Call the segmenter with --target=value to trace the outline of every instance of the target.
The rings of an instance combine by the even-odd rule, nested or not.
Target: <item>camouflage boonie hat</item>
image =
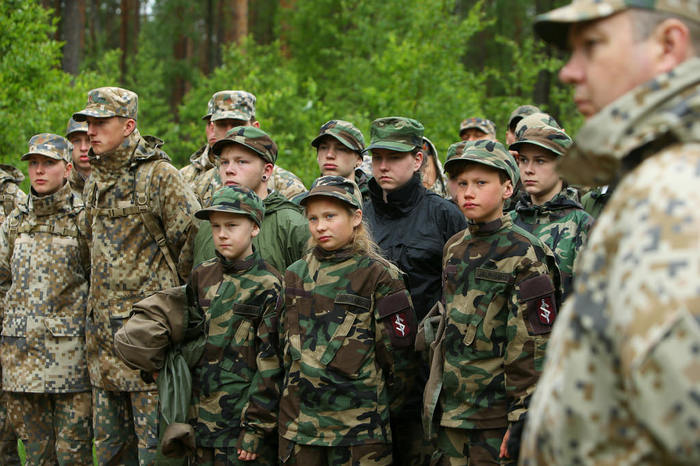
[[[386,149],[401,152],[409,152],[417,147],[421,147],[423,143],[423,136],[424,128],[422,124],[414,119],[402,117],[386,117],[374,120],[371,124],[370,129],[371,140],[369,145],[366,150],[369,151],[375,149]]]
[[[49,133],[40,133],[32,137],[29,142],[28,152],[21,157],[22,162],[26,160],[32,155],[37,154],[56,160],[62,160],[70,164],[72,157],[73,145],[65,138],[55,134]]]
[[[544,40],[562,49],[567,49],[568,29],[573,24],[593,20],[610,16],[628,8],[639,8],[668,13],[687,18],[696,22],[700,22],[700,3],[696,0],[574,0],[570,4],[537,16],[534,23],[535,32]]]
[[[359,153],[363,152],[365,148],[364,138],[360,130],[351,123],[343,120],[330,120],[321,127],[318,135],[311,143],[312,146],[317,148],[321,140],[324,136],[329,136],[334,138],[340,142],[349,149]]]
[[[357,209],[362,209],[362,195],[357,184],[353,181],[340,176],[331,175],[333,176],[323,176],[316,179],[312,185],[311,190],[304,194],[300,199],[299,203],[304,206],[309,198],[323,196],[338,199]]]
[[[74,113],[72,117],[77,122],[85,121],[87,117],[105,118],[117,116],[137,120],[138,98],[137,94],[131,91],[117,87],[103,87],[88,91],[88,100],[85,109],[79,112]]]
[[[524,130],[518,132],[518,138],[516,142],[510,145],[511,150],[518,150],[523,144],[530,144],[544,148],[551,152],[557,156],[562,156],[571,145],[573,140],[562,130],[551,126],[538,126],[524,127]]]
[[[242,145],[252,150],[266,162],[274,164],[277,158],[278,152],[277,146],[267,133],[260,129],[252,126],[241,126],[230,129],[224,138],[219,140],[213,145],[212,150],[215,155],[219,156],[223,148],[228,145],[234,143]]]
[[[194,217],[204,220],[208,220],[211,212],[223,212],[233,214],[238,214],[246,216],[260,226],[264,217],[265,209],[262,201],[253,190],[240,186],[222,186],[213,196],[211,206],[197,211]]]
[[[200,118],[203,120],[210,120],[213,114],[216,110],[216,109],[214,97],[213,95],[208,102],[207,107],[207,113],[203,116]]]
[[[71,117],[68,122],[65,137],[69,138],[71,134],[78,132],[82,132],[87,133],[88,129],[88,124],[84,121],[80,122],[76,121]]]
[[[496,129],[495,125],[491,120],[475,117],[466,119],[461,122],[460,127],[459,134],[461,135],[465,130],[470,129],[477,129],[485,133],[494,137],[496,136]]]
[[[562,129],[556,120],[551,115],[539,112],[541,113],[534,113],[522,119],[516,126],[515,132],[516,140],[521,139],[521,136],[528,128],[546,126],[552,127],[560,130]]]
[[[212,97],[214,108],[211,115],[211,121],[215,121],[225,119],[231,119],[248,121],[255,116],[256,101],[256,97],[252,94],[248,92],[240,90],[226,90],[215,93]]]
[[[456,155],[449,159],[445,163],[445,170],[449,172],[451,166],[456,166],[460,163],[467,162],[473,162],[481,164],[504,171],[510,179],[515,187],[519,181],[519,170],[516,162],[514,158],[506,148],[500,142],[487,140],[479,140],[475,141],[465,141],[460,155]]]
[[[541,113],[541,111],[538,107],[531,105],[523,105],[516,108],[510,115],[508,122],[508,127],[511,131],[515,132],[516,127],[519,122],[525,117],[532,114],[537,113]]]

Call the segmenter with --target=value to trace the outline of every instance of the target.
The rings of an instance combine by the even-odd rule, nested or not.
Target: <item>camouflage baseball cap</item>
[[[541,111],[538,107],[531,105],[523,105],[516,108],[510,115],[508,123],[508,128],[514,132],[518,123],[525,117],[532,114],[536,113],[540,113]]]
[[[468,141],[460,141],[451,145],[450,145],[447,152],[446,161],[457,157],[457,158],[461,156],[464,150],[464,148],[468,143]]]
[[[550,151],[557,156],[562,156],[572,144],[572,139],[561,129],[545,125],[526,127],[518,132],[517,141],[509,146],[510,150],[519,150],[523,144],[530,144],[541,147]]]
[[[451,167],[455,167],[459,164],[465,162],[473,162],[481,164],[504,171],[510,179],[515,187],[519,181],[519,170],[516,162],[514,158],[506,148],[500,142],[488,140],[479,140],[475,141],[464,141],[461,154],[455,155],[450,159],[445,162],[445,170],[449,173]]]
[[[546,126],[562,130],[557,121],[550,115],[545,113],[539,112],[541,113],[534,113],[523,118],[516,126],[515,132],[516,140],[520,139],[522,135],[528,128]]]
[[[72,116],[68,121],[68,126],[66,126],[66,139],[70,137],[71,134],[76,133],[87,133],[88,127],[87,123],[83,121],[75,121]]]
[[[318,135],[311,143],[312,146],[317,148],[321,140],[324,136],[329,136],[336,139],[349,149],[360,153],[364,151],[365,147],[364,137],[359,129],[349,122],[341,120],[330,120],[321,127]]]
[[[207,113],[203,116],[200,118],[203,120],[210,120],[212,116],[216,109],[214,97],[213,95],[208,102],[207,109]]]
[[[137,94],[129,90],[116,87],[103,87],[88,91],[88,100],[85,109],[79,112],[73,113],[73,119],[78,122],[85,121],[87,117],[105,118],[118,116],[137,120],[138,102],[138,98]]]
[[[217,92],[212,96],[213,104],[213,110],[211,114],[211,121],[215,121],[225,119],[232,119],[248,121],[255,116],[256,101],[256,97],[252,94],[248,92],[240,90],[227,90]]]
[[[362,195],[357,184],[353,181],[340,176],[331,175],[333,176],[323,176],[316,179],[312,185],[311,190],[303,194],[298,202],[303,206],[311,197],[319,197],[323,196],[338,199],[357,209],[362,209]]]
[[[29,142],[28,152],[21,157],[22,162],[26,160],[32,155],[37,154],[56,160],[62,160],[70,164],[72,155],[73,145],[66,139],[58,135],[49,133],[40,133],[32,137]]]
[[[252,126],[239,126],[229,130],[224,138],[219,140],[213,145],[212,150],[215,155],[219,156],[223,148],[228,145],[234,143],[242,145],[252,150],[266,162],[274,164],[277,158],[278,152],[277,146],[267,133],[260,129]]]
[[[366,150],[369,151],[375,149],[386,149],[401,152],[407,152],[411,151],[417,147],[421,147],[423,143],[423,136],[424,128],[422,124],[414,119],[403,117],[387,117],[374,120],[371,124],[370,129],[371,140],[369,145]]]
[[[628,8],[639,8],[669,13],[700,22],[700,3],[696,0],[574,0],[570,4],[537,16],[534,25],[535,31],[543,40],[563,49],[567,49],[567,37],[569,27],[573,24],[607,17]]]
[[[468,118],[462,121],[460,125],[460,129],[459,134],[461,135],[465,130],[470,129],[477,129],[481,131],[494,137],[496,136],[496,129],[495,125],[491,120],[475,117],[471,118]]]
[[[264,217],[265,209],[262,201],[253,190],[240,186],[223,186],[212,196],[212,203],[210,207],[199,210],[195,213],[196,217],[203,220],[208,220],[211,212],[222,212],[247,216],[260,227]]]

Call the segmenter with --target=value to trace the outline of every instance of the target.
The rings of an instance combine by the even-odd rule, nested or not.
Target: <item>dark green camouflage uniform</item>
[[[401,273],[396,267],[352,251],[351,247],[329,252],[318,247],[288,268],[285,278],[286,307],[281,320],[281,327],[285,375],[280,410],[280,460],[294,464],[307,464],[300,460],[299,446],[335,447],[322,454],[349,458],[354,455],[347,451],[362,446],[376,446],[373,464],[391,464],[391,432],[389,420],[391,400],[404,389],[395,371],[393,354],[396,349],[411,346],[415,335],[415,314]],[[351,464],[348,460],[339,464]]]
[[[596,187],[589,191],[581,197],[581,204],[586,212],[595,219],[597,219],[605,206],[612,193],[612,188],[608,185],[603,187]]]

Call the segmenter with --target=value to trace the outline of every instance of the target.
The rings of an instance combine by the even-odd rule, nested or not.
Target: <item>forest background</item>
[[[555,116],[572,135],[582,122],[573,105],[570,90],[555,78],[565,56],[535,38],[531,24],[536,14],[564,4],[567,0],[65,0],[1,0],[0,15],[0,161],[26,169],[19,161],[31,136],[44,131],[64,135],[68,117],[84,107],[89,88],[120,85],[139,94],[138,126],[142,134],[156,135],[166,141],[164,148],[178,168],[188,164],[190,155],[206,142],[203,116],[212,93],[226,89],[244,89],[257,96],[257,119],[280,147],[278,164],[297,173],[308,187],[319,172],[310,143],[321,125],[329,119],[345,119],[358,125],[369,143],[369,125],[374,118],[393,115],[409,116],[421,121],[443,160],[448,146],[458,140],[459,121],[472,115],[494,120],[502,142],[509,113],[520,104],[533,103]]]

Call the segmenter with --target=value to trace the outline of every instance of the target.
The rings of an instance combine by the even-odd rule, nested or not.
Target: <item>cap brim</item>
[[[510,145],[508,148],[510,150],[518,151],[518,148],[525,144],[529,144],[537,146],[545,149],[553,153],[557,156],[562,156],[565,152],[562,150],[556,150],[550,146],[548,146],[538,141],[534,140],[529,140],[525,139],[527,140],[518,141]]]
[[[411,145],[395,142],[377,142],[369,145],[365,150],[365,153],[374,149],[384,149],[391,150],[399,152],[410,152],[418,146]]]
[[[203,220],[208,220],[211,213],[215,212],[219,212],[237,215],[241,215],[247,218],[251,218],[250,212],[248,212],[241,210],[233,210],[229,207],[221,207],[214,205],[209,207],[199,210],[194,214],[196,218]]]
[[[311,193],[311,191],[308,191],[299,197],[298,203],[303,206],[309,199],[319,197],[327,197],[336,199],[354,208],[362,208],[350,202],[346,199],[340,195],[332,192],[317,192]]]
[[[210,120],[212,116],[212,114],[210,113],[207,114],[201,117],[202,120]]]
[[[72,114],[72,117],[75,121],[80,122],[86,121],[87,117],[103,118],[107,118],[111,117],[118,116],[118,115],[112,112],[99,111],[86,109],[80,112]]]
[[[610,16],[613,14],[626,8],[624,5],[618,7],[614,7],[604,4],[597,5],[595,11],[591,10],[590,6],[587,8],[583,8],[579,5],[570,4],[537,16],[534,23],[534,31],[545,41],[565,51],[568,47],[568,32],[571,25],[574,24],[598,19]]]
[[[321,139],[325,137],[331,137],[337,140],[347,148],[351,150],[360,154],[364,151],[363,150],[359,150],[343,138],[337,135],[329,133],[325,133],[318,136],[311,142],[311,146],[317,148],[320,143]]]
[[[61,160],[66,161],[61,157],[59,156],[54,153],[39,151],[32,151],[34,152],[29,152],[22,155],[21,160],[21,161],[25,161],[32,155],[38,155],[46,157],[52,159],[57,160]]]
[[[218,112],[211,115],[211,121],[215,121],[227,119],[231,119],[245,121],[247,122],[251,119],[252,115],[249,115],[242,112],[234,111],[227,111],[223,112]]]

